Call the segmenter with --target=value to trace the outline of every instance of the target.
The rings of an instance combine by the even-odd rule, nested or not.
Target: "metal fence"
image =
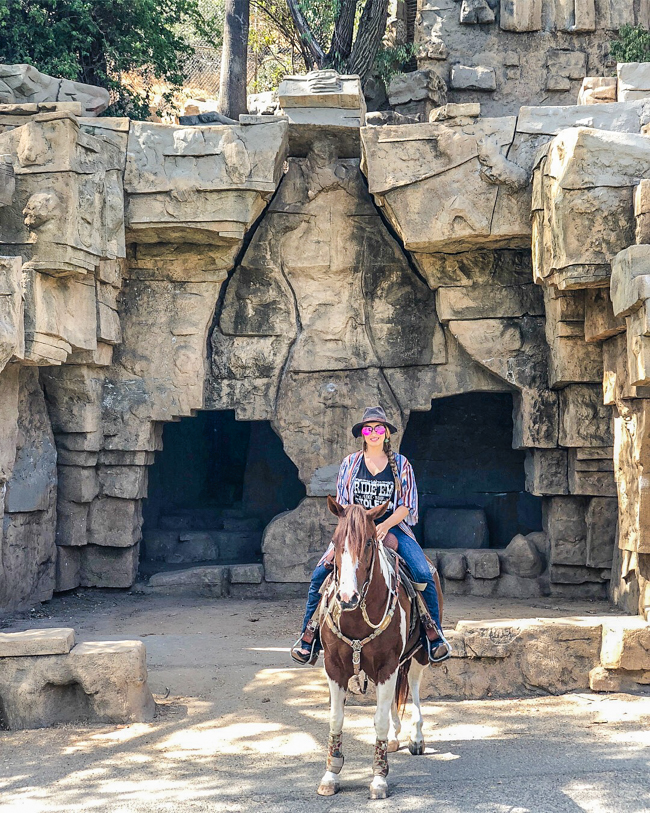
[[[254,93],[276,88],[281,75],[305,71],[300,55],[287,46],[257,50],[249,49],[247,64],[247,82],[249,92]],[[217,97],[219,92],[222,49],[206,43],[193,43],[194,53],[187,61],[185,69],[186,87],[200,90],[210,97]]]

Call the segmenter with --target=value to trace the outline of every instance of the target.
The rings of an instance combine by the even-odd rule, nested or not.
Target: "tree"
[[[219,113],[237,121],[239,115],[247,112],[247,63],[250,9],[248,0],[225,0],[225,11],[223,45],[220,79]]]
[[[318,37],[314,25],[310,24],[308,9],[312,0],[287,0],[293,22],[308,60],[307,68],[334,68],[340,72],[358,74],[364,83],[371,72],[386,29],[389,0],[366,0],[359,17],[359,0],[330,0],[330,6],[334,5],[334,22],[330,41],[326,51],[324,41]]]
[[[641,25],[637,26],[626,25],[621,27],[619,34],[619,39],[611,42],[610,50],[610,54],[613,59],[620,63],[639,62],[645,62],[650,61],[650,31]]]
[[[9,63],[28,62],[47,74],[106,87],[111,93],[113,102],[106,115],[124,114],[144,118],[149,115],[149,100],[154,82],[164,82],[169,88],[167,99],[183,84],[184,59],[193,52],[186,32],[193,31],[212,41],[221,39],[221,26],[217,16],[212,17],[201,10],[200,0],[0,0],[0,60]],[[140,91],[131,90],[123,83],[124,74],[137,72]]]

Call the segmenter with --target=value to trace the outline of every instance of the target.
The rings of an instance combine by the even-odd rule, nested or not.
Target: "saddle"
[[[399,567],[400,580],[403,585],[415,611],[410,613],[410,627],[408,631],[407,639],[411,637],[415,630],[419,619],[424,626],[430,622],[430,615],[421,593],[426,589],[426,583],[416,581],[406,561],[396,552],[388,548],[384,548],[384,552],[388,560],[393,568]],[[436,571],[435,567],[431,561],[427,558],[427,562],[433,575]]]

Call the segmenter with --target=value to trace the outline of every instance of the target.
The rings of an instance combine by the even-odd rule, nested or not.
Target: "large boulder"
[[[525,578],[536,578],[544,571],[544,562],[542,557],[533,542],[521,534],[517,534],[500,554],[500,560],[502,568],[505,573]]]

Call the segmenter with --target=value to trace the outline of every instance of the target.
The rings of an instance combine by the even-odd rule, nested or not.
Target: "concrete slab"
[[[75,633],[73,628],[53,628],[51,629],[31,629],[13,633],[0,633],[0,658],[64,654],[69,653],[75,642]]]

